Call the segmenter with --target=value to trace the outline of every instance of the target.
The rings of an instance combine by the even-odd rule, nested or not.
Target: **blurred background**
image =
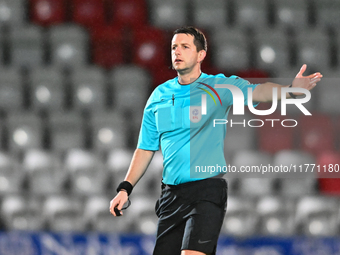
[[[25,231],[75,232],[80,233],[98,232],[103,233],[155,235],[157,221],[154,211],[154,204],[159,196],[163,157],[157,152],[147,172],[135,189],[131,197],[132,205],[121,218],[113,218],[109,213],[109,202],[116,193],[114,188],[123,180],[136,144],[144,105],[151,91],[158,85],[177,75],[171,68],[170,45],[173,30],[184,25],[193,25],[204,31],[208,40],[208,55],[203,64],[202,71],[213,74],[223,73],[227,76],[235,74],[252,81],[271,81],[289,85],[304,62],[308,65],[308,73],[319,71],[325,76],[312,94],[312,100],[305,105],[313,116],[305,116],[295,107],[288,107],[288,116],[281,116],[279,111],[271,116],[280,119],[297,119],[298,126],[291,128],[266,125],[260,128],[229,128],[225,144],[227,162],[234,166],[267,164],[278,165],[314,164],[333,168],[339,173],[340,153],[340,85],[340,0],[334,0],[122,0],[0,0],[0,230],[9,233],[16,230]],[[228,214],[221,232],[225,237],[284,236],[338,236],[340,232],[340,180],[336,178],[325,178],[315,171],[299,178],[229,178],[229,191]],[[249,112],[245,117],[229,116],[235,121],[255,119]],[[259,109],[268,109],[270,105],[262,104]]]

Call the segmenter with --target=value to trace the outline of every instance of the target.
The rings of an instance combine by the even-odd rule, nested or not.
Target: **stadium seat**
[[[167,0],[163,1],[159,0],[151,0],[149,6],[150,11],[149,18],[152,25],[166,30],[175,29],[182,26],[187,23],[188,19],[187,4],[190,2],[186,0],[185,1],[181,0]]]
[[[262,29],[257,31],[255,35],[255,43],[256,65],[258,68],[272,72],[277,72],[282,69],[286,69],[289,67],[291,55],[290,54],[290,43],[288,34],[281,30],[273,29]]]
[[[83,195],[95,195],[102,194],[105,190],[107,186],[107,181],[108,173],[101,162],[98,155],[87,150],[79,149],[71,149],[65,153],[65,161],[64,165],[70,176],[71,189],[74,194]]]
[[[83,66],[87,64],[89,59],[88,52],[88,35],[86,31],[81,27],[76,25],[60,25],[58,26],[54,26],[50,28],[48,36],[48,42],[51,48],[51,64],[54,65],[64,67],[73,68],[77,66]]]
[[[73,71],[71,75],[71,79],[73,100],[73,105],[75,109],[82,110],[90,110],[88,111],[103,110],[106,106],[107,100],[106,83],[106,79],[104,71],[98,67],[90,67],[86,68],[78,68]]]
[[[0,154],[0,193],[1,197],[3,195],[18,194],[22,191],[24,178],[25,178],[25,174],[24,173],[20,167],[19,159],[14,156],[14,155],[1,151]]]
[[[241,150],[237,152],[236,152],[232,160],[232,165],[236,167],[238,170],[242,167],[248,166],[251,167],[257,167],[266,166],[270,164],[272,164],[272,160],[273,160],[270,154],[263,152],[252,150]],[[239,177],[251,177],[253,178],[258,177],[262,177],[262,173],[251,172],[247,173],[240,173]]]
[[[43,215],[47,222],[47,228],[51,231],[59,232],[63,231],[70,232],[70,231],[77,232],[86,231],[87,227],[85,223],[83,203],[83,201],[78,197],[67,195],[64,196],[60,195],[58,196],[50,196],[45,199],[43,206]]]
[[[340,153],[333,151],[326,151],[317,156],[317,163],[320,167],[318,174],[318,185],[320,192],[325,195],[340,195],[340,176],[339,172],[340,162]]]
[[[267,2],[264,0],[249,1],[245,0],[235,1],[235,20],[237,25],[242,27],[251,28],[260,28],[267,27],[269,23],[269,14],[268,16],[269,11],[268,9]]]
[[[227,211],[225,219],[221,229],[222,234],[230,235],[236,237],[248,237],[258,232],[257,226],[259,222],[259,216],[256,211],[254,200],[249,198],[243,197],[234,197],[230,196],[228,199]]]
[[[24,96],[22,82],[21,72],[16,68],[1,68],[0,73],[0,109],[5,112],[17,111],[23,109],[24,100]]]
[[[43,229],[45,224],[44,219],[42,216],[41,207],[41,203],[38,198],[30,197],[25,197],[17,195],[4,196],[1,206],[1,214],[3,218],[5,225],[6,230],[11,231],[39,231]]]
[[[71,148],[83,148],[85,145],[85,128],[82,117],[79,113],[70,111],[72,112],[52,112],[49,117],[48,124],[48,130],[50,138],[50,146],[52,150],[59,151],[61,152]]]
[[[268,195],[260,199],[257,204],[257,211],[261,217],[261,221],[260,226],[261,230],[261,234],[268,236],[291,236],[296,233],[295,208],[296,210],[295,200],[279,197]]]
[[[66,21],[66,16],[67,12],[66,8],[65,1],[61,0],[30,0],[30,18],[32,22],[38,25],[46,26],[50,26],[62,23]]]
[[[293,28],[305,29],[308,27],[309,17],[309,12],[310,8],[308,0],[297,1],[291,0],[285,1],[275,0],[274,2],[275,14],[275,18],[276,26],[283,28],[288,28],[286,27]]]
[[[237,153],[237,151],[254,149],[255,141],[255,129],[248,126],[247,122],[248,122],[250,118],[249,114],[243,115],[232,115],[232,113],[229,113],[228,121],[227,126],[227,132],[224,145],[226,159],[230,154]]]
[[[123,211],[124,217],[114,218],[108,209],[109,204],[112,197],[108,197],[103,195],[97,196],[92,196],[87,199],[85,203],[85,213],[84,217],[88,223],[90,230],[102,233],[131,233],[132,229],[132,225],[133,221],[130,215],[131,209]]]
[[[44,68],[34,68],[29,74],[30,98],[33,111],[39,111],[43,110],[48,112],[51,111],[59,111],[65,108],[65,101],[66,97],[64,83],[65,85],[65,80],[63,74],[60,69],[52,67],[46,67]]]
[[[303,115],[299,120],[299,126],[300,148],[301,149],[310,153],[317,154],[329,150],[335,150],[335,137],[333,124],[332,120],[330,116],[325,114],[314,114],[311,116],[307,116]]]
[[[308,195],[316,193],[316,178],[317,174],[315,168],[312,172],[312,164],[316,164],[314,157],[310,154],[305,152],[292,150],[285,150],[278,152],[274,155],[273,166],[281,166],[287,170],[283,171],[280,171],[278,175],[279,187],[279,194],[283,196],[292,197],[299,197],[304,195]]]
[[[133,51],[133,63],[142,66],[151,70],[159,70],[159,68],[166,65],[166,55],[164,55],[170,51],[166,48],[167,44],[165,40],[165,36],[162,30],[154,28],[149,27],[145,27],[135,31],[133,37],[133,43],[132,47]]]
[[[93,148],[97,151],[108,151],[117,148],[128,148],[128,135],[126,126],[127,124],[124,119],[124,118],[120,112],[110,111],[108,112],[101,112],[93,113],[91,118],[92,136],[92,140]]]
[[[129,149],[125,148],[117,148],[108,152],[107,156],[106,157],[106,166],[110,172],[122,172],[126,173],[127,170],[129,166],[134,152]]]
[[[333,236],[338,234],[338,220],[339,200],[333,197],[317,196],[308,196],[300,199],[297,205],[297,213],[296,215],[298,223],[301,226],[302,234],[309,236]]]
[[[24,67],[29,68],[42,66],[44,63],[45,54],[43,45],[44,41],[42,28],[34,25],[27,25],[23,26],[10,30],[9,35],[9,42],[11,46],[10,51],[10,62],[12,66]]]
[[[72,11],[72,21],[78,24],[83,25],[88,28],[93,28],[105,25],[106,21],[105,16],[105,10],[104,1],[92,0],[85,1],[81,0],[73,0],[71,1]]]
[[[286,116],[282,116],[278,114],[273,114],[269,116],[265,116],[261,119],[266,123],[261,127],[257,129],[258,139],[258,146],[261,151],[264,151],[272,154],[282,150],[289,150],[294,148],[294,135],[295,127],[286,127],[282,126],[280,122],[285,119],[290,119]],[[274,122],[269,121],[265,121],[266,119],[275,120]]]
[[[41,118],[37,115],[33,113],[18,112],[14,113],[13,111],[7,118],[7,122],[9,142],[9,150],[15,152],[22,151],[31,148],[43,148],[44,127]]]
[[[64,190],[67,177],[66,173],[62,165],[59,153],[48,152],[47,150],[32,149],[24,151],[22,165],[23,169],[27,175],[28,186],[30,193],[34,196],[41,196],[61,194]]]
[[[135,114],[141,115],[148,97],[151,86],[151,80],[147,71],[140,67],[132,65],[126,65],[122,66],[116,67],[109,73],[109,79],[112,90],[112,96],[114,99],[114,106],[120,111],[124,114],[127,112],[136,116]]]
[[[147,13],[148,15],[146,1],[142,0],[109,0],[109,3],[111,3],[113,12],[112,14],[113,18],[113,24],[123,27],[127,27],[133,30],[138,30],[139,28],[147,23]]]
[[[220,27],[211,31],[211,43],[214,50],[211,54],[212,54],[212,64],[221,70],[227,70],[231,72],[248,68],[249,64],[250,52],[245,33],[239,29],[235,29],[227,27]]]
[[[340,88],[338,85],[340,81],[339,71],[335,70],[332,72],[326,71],[321,71],[324,77],[320,83],[320,87],[321,85],[323,87],[318,90],[318,96],[317,94],[319,104],[318,106],[318,110],[323,113],[326,114],[338,115],[340,112],[340,101],[337,96],[340,92]],[[339,42],[339,47],[340,45],[340,40]]]
[[[338,0],[332,1],[334,0],[316,0],[314,1],[316,16],[316,25],[322,28],[332,28],[336,29],[339,27],[340,23],[340,18],[338,14],[340,10],[340,1]]]
[[[274,194],[276,193],[275,188],[275,179],[270,177],[266,177],[265,173],[262,178],[247,178],[247,177],[239,179],[238,190],[239,188],[238,194],[243,196],[258,197],[270,194]]]
[[[125,48],[126,42],[123,31],[120,27],[105,26],[105,27],[93,29],[91,33],[92,53],[92,58],[94,63],[98,65],[106,68],[110,68],[117,65],[124,63],[128,50]]]
[[[315,28],[313,29],[307,29],[300,31],[296,31],[296,41],[297,63],[305,63],[313,69],[320,71],[330,68],[331,61],[330,54],[330,41],[326,32],[321,29]]]
[[[0,3],[0,13],[1,11],[0,19],[0,23],[2,26],[4,25],[16,27],[17,26],[23,25],[26,19],[25,0],[1,0]]]
[[[158,220],[155,211],[156,198],[148,196],[144,196],[134,192],[131,196],[132,203],[130,207],[126,211],[131,219],[133,219],[133,224],[134,232],[141,234],[152,235],[156,235],[157,225]]]
[[[230,5],[225,1],[222,0],[216,1],[212,4],[206,1],[202,0],[192,0],[193,10],[193,22],[197,27],[207,29],[212,28],[216,26],[222,26],[227,24],[230,18],[228,10],[230,9]]]

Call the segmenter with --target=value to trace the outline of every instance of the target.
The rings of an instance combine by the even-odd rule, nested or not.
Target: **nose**
[[[181,54],[178,46],[174,51],[174,54],[177,56]]]

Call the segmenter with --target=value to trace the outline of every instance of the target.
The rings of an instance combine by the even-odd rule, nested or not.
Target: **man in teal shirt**
[[[110,212],[116,216],[121,210],[133,188],[146,170],[155,152],[161,148],[164,160],[162,197],[157,201],[156,210],[159,221],[154,255],[180,254],[185,255],[215,254],[218,237],[225,215],[227,196],[227,184],[224,178],[220,178],[220,172],[197,172],[197,167],[221,166],[227,165],[224,158],[224,140],[226,132],[226,125],[219,125],[213,126],[213,119],[226,119],[233,100],[230,90],[220,88],[215,84],[227,84],[235,86],[243,92],[245,104],[247,104],[248,88],[251,88],[253,102],[271,102],[273,88],[277,88],[277,97],[281,99],[281,88],[288,87],[268,82],[261,84],[251,84],[237,76],[226,77],[222,74],[216,75],[209,75],[201,72],[201,64],[207,53],[207,42],[202,32],[192,27],[185,27],[175,30],[171,45],[172,65],[179,76],[158,86],[151,95],[146,105],[137,146],[125,179],[117,188],[118,195],[110,202]],[[302,76],[307,67],[304,64],[290,86],[310,90],[315,87],[322,77],[319,72],[308,76]],[[293,97],[300,94],[287,93],[286,98]]]

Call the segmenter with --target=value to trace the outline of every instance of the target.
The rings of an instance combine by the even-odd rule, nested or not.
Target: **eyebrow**
[[[190,44],[188,43],[181,43],[180,45],[185,45],[190,46]],[[177,46],[178,44],[175,43],[170,46]]]

